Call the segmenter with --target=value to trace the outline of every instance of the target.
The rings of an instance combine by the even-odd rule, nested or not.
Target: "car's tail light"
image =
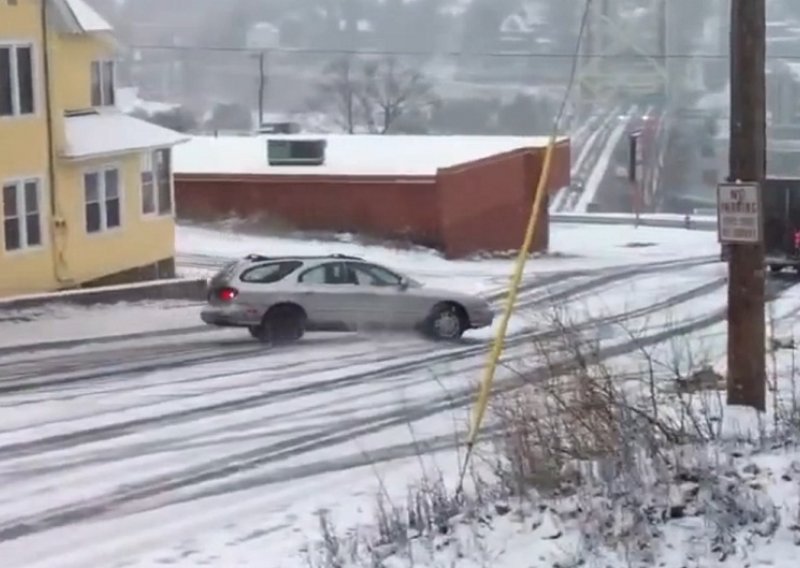
[[[234,288],[228,287],[220,289],[217,293],[217,298],[224,302],[229,302],[235,299],[238,295],[238,290]]]

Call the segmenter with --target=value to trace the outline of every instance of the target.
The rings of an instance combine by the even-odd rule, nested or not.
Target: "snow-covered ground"
[[[0,557],[8,568],[203,566],[308,566],[301,548],[319,537],[318,511],[326,508],[342,530],[372,521],[376,494],[381,486],[400,503],[405,499],[406,485],[419,477],[422,462],[454,481],[459,461],[457,444],[491,340],[491,330],[472,332],[458,345],[440,345],[398,334],[311,334],[295,346],[271,350],[255,344],[241,331],[199,328],[196,306],[173,303],[84,309],[60,307],[17,312],[0,323]],[[556,311],[567,314],[584,336],[599,340],[603,357],[627,362],[645,345],[660,346],[700,335],[712,361],[724,353],[724,274],[714,233],[620,226],[554,225],[551,230],[552,254],[530,260],[497,383],[501,391],[518,386],[519,372],[542,363],[534,345],[548,337],[546,319]],[[513,260],[498,259],[446,260],[425,249],[394,250],[343,239],[333,241],[250,236],[182,226],[177,236],[180,259],[191,274],[206,274],[225,259],[253,252],[276,254],[352,253],[392,266],[425,283],[485,294],[500,307]],[[490,566],[517,566],[526,553],[532,563],[529,532],[508,518],[508,528],[491,532],[509,544]],[[777,281],[775,309],[786,315],[800,309],[800,291]],[[487,534],[496,553],[499,541]]]

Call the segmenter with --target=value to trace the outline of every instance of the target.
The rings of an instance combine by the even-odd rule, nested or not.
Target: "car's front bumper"
[[[492,311],[484,310],[477,310],[470,314],[470,322],[471,328],[476,329],[482,328],[486,327],[491,326],[494,320],[494,314]]]

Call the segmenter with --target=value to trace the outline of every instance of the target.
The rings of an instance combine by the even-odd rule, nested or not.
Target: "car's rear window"
[[[233,275],[238,264],[238,261],[233,261],[226,264],[213,276],[211,280],[212,284],[216,284],[230,279]]]
[[[264,284],[273,283],[280,281],[300,267],[303,263],[299,261],[286,261],[280,262],[265,264],[250,268],[241,274],[240,279],[242,282],[253,283],[260,283]]]

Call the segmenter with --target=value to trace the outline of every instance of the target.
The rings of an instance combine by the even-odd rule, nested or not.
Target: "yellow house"
[[[0,297],[93,285],[174,276],[175,234],[171,147],[186,140],[183,135],[125,115],[115,107],[114,37],[112,27],[82,0],[0,0],[0,215],[4,224],[0,234]]]

